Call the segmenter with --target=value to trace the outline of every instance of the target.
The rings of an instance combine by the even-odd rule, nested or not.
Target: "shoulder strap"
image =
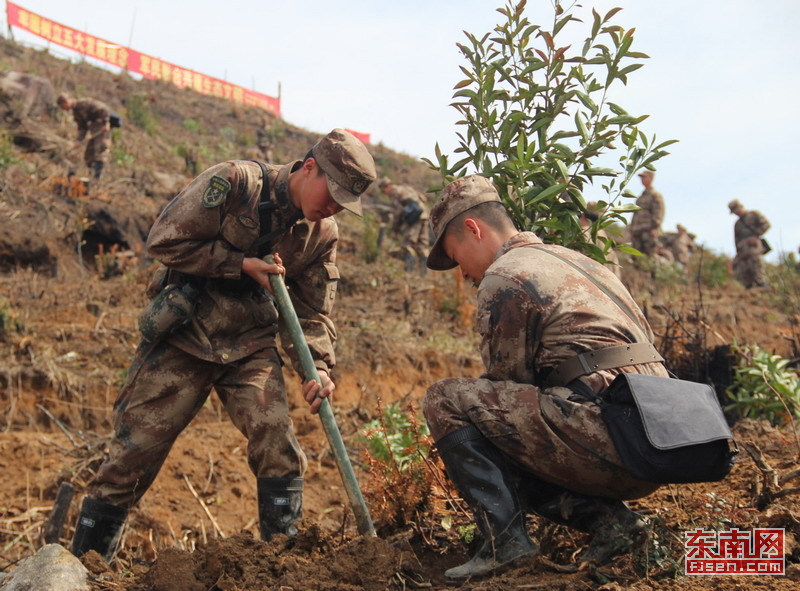
[[[653,344],[649,343],[633,343],[606,348],[579,354],[564,361],[553,369],[547,376],[546,381],[547,386],[566,385],[578,377],[606,369],[613,369],[630,365],[663,361],[663,357],[658,353]],[[538,250],[554,257],[569,265],[588,279],[626,314],[636,326],[643,330],[631,309],[621,300],[593,278],[585,269],[555,252],[539,247]]]
[[[537,247],[539,251],[550,255],[558,259],[572,267],[588,279],[612,301],[640,328],[641,328],[638,321],[629,307],[605,287],[599,283],[589,274],[577,264],[554,252],[540,247]]]
[[[262,162],[253,160],[259,166],[262,173],[262,185],[259,202],[258,210],[261,235],[255,244],[258,249],[258,257],[262,258],[270,253],[272,240],[275,238],[276,232],[271,231],[272,221],[272,212],[278,207],[270,199],[270,185],[267,168]]]

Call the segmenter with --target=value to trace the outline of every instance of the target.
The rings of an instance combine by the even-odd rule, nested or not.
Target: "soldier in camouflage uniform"
[[[659,237],[664,216],[665,209],[663,196],[652,188],[654,173],[650,171],[645,171],[639,175],[645,189],[635,203],[640,209],[634,212],[629,228],[632,244],[634,248],[647,255],[652,256],[656,254],[659,244]]]
[[[60,95],[57,100],[58,105],[62,110],[71,111],[78,128],[78,136],[76,142],[76,149],[88,135],[88,139],[84,153],[84,163],[92,170],[95,180],[100,178],[107,160],[111,144],[111,127],[110,123],[111,111],[107,105],[99,100],[87,98],[75,100],[65,95]]]
[[[203,406],[213,386],[235,425],[248,438],[247,461],[257,480],[260,533],[264,540],[276,533],[293,534],[302,509],[303,475],[308,462],[294,435],[276,341],[280,318],[269,288],[269,274],[283,273],[322,382],[306,381],[302,392],[314,412],[335,387],[328,374],[334,366],[335,327],[330,317],[339,276],[336,261],[338,230],[333,216],[344,208],[361,216],[360,196],[376,177],[373,159],[361,141],[342,129],[335,129],[316,144],[304,159],[285,165],[263,165],[249,161],[230,161],[212,166],[192,181],[167,205],[152,227],[147,244],[148,253],[162,263],[151,284],[151,294],[194,300],[194,311],[184,324],[162,338],[151,336],[140,343],[125,384],[114,405],[114,431],[108,455],[90,484],[73,540],[72,552],[79,556],[92,548],[108,558],[113,553],[118,535],[128,512],[153,483],[175,440]],[[288,335],[282,334],[281,342],[299,373],[302,369]],[[269,264],[260,257],[274,251],[276,264]],[[144,336],[150,335],[150,321],[140,321]]]
[[[489,180],[473,174],[448,184],[431,212],[431,223],[436,238],[427,262],[430,269],[444,270],[459,266],[463,276],[478,286],[476,326],[481,338],[481,354],[486,370],[480,378],[447,378],[430,386],[422,408],[450,478],[472,509],[486,542],[469,562],[445,572],[447,581],[456,582],[490,573],[517,560],[536,556],[539,548],[526,533],[524,515],[528,510],[595,535],[580,562],[604,562],[615,554],[627,550],[644,530],[645,522],[622,501],[650,494],[659,485],[634,479],[624,467],[592,398],[604,391],[619,372],[668,376],[652,344],[653,333],[637,304],[609,268],[574,251],[555,245],[545,245],[534,233],[517,231]],[[579,354],[594,352],[600,365],[591,373],[581,369]],[[609,353],[622,351],[623,363],[614,363]]]
[[[425,268],[425,261],[428,254],[430,241],[428,224],[429,216],[429,209],[423,195],[411,186],[394,184],[387,178],[382,178],[379,185],[383,192],[399,205],[399,209],[394,218],[392,229],[401,234],[403,242],[403,259],[405,263],[405,271],[410,272],[418,266],[422,273]]]
[[[36,117],[41,114],[45,114],[53,118],[57,110],[55,106],[55,91],[51,83],[48,79],[31,74],[12,71],[5,74],[0,74],[0,116],[9,123],[17,123],[29,117]]]
[[[688,264],[689,260],[697,249],[697,246],[694,241],[695,236],[689,233],[683,225],[677,224],[675,233],[667,233],[664,237],[664,246],[672,255],[673,260],[685,268]]]
[[[734,227],[736,255],[733,261],[733,269],[735,276],[746,288],[759,287],[768,286],[763,258],[765,251],[761,236],[770,229],[770,223],[764,215],[757,211],[747,211],[738,200],[734,200],[729,203],[729,211],[738,217]]]

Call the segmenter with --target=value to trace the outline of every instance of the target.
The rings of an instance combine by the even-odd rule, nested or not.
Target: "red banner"
[[[258,107],[280,117],[280,99],[263,94],[175,65],[128,48],[82,32],[48,19],[7,1],[7,14],[8,24],[31,33],[58,45],[147,78],[169,82],[180,88],[190,88],[201,94],[223,98],[248,106]]]

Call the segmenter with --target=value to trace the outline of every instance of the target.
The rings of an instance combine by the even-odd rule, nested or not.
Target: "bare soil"
[[[76,193],[65,180],[69,168],[84,170],[64,151],[30,153],[10,146],[12,160],[0,168],[0,349],[4,362],[0,370],[0,569],[7,570],[42,546],[42,532],[61,482],[70,482],[77,491],[59,541],[68,548],[83,490],[102,459],[111,423],[111,407],[138,339],[136,321],[153,266],[143,255],[142,242],[152,220],[174,191],[170,185],[192,177],[179,146],[199,145],[200,167],[231,157],[251,157],[252,136],[263,115],[193,93],[75,65],[1,41],[0,66],[49,76],[57,89],[101,98],[128,117],[117,146],[125,152],[109,165],[108,178]],[[298,537],[258,540],[255,482],[246,464],[244,437],[233,427],[215,395],[178,440],[151,490],[131,513],[117,558],[108,566],[93,552],[84,558],[96,590],[184,591],[445,589],[442,571],[466,560],[475,549],[459,532],[471,522],[442,481],[429,504],[419,507],[400,525],[373,506],[379,538],[359,537],[324,431],[299,397],[299,378],[287,367],[294,427],[309,458],[303,519]],[[791,424],[779,429],[763,421],[740,420],[734,428],[743,453],[730,476],[720,483],[666,486],[632,505],[655,525],[646,549],[599,569],[567,574],[560,570],[588,543],[585,535],[530,516],[529,529],[541,544],[541,557],[485,580],[465,583],[460,589],[667,590],[800,589],[800,508],[795,481],[800,444]],[[416,409],[429,384],[443,377],[480,374],[481,365],[471,327],[475,293],[453,274],[406,275],[391,253],[396,246],[388,237],[376,260],[367,264],[367,237],[389,207],[375,192],[366,199],[372,214],[363,222],[341,215],[341,283],[335,318],[338,328],[335,415],[369,500],[381,498],[380,478],[367,474],[358,433],[388,402],[403,401]],[[718,352],[734,342],[755,343],[786,357],[797,356],[797,319],[780,310],[774,290],[748,292],[732,282],[714,290],[690,284],[665,284],[627,264],[623,277],[646,311],[671,366],[681,376],[714,381],[721,393],[730,377]],[[700,527],[713,529],[785,527],[787,574],[782,577],[683,577],[683,532]],[[379,173],[425,188],[431,174],[409,157],[373,145]],[[285,125],[275,150],[283,161],[302,156],[317,135]],[[129,120],[132,95],[145,95],[158,127],[150,135]],[[53,134],[72,138],[71,122],[61,119],[45,123]]]

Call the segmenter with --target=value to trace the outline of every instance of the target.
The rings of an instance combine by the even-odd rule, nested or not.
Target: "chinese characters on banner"
[[[727,531],[719,531],[699,529],[685,532],[686,563],[685,574],[690,575],[785,575],[784,529],[756,529],[749,531],[734,528]]]
[[[7,1],[7,13],[8,25],[21,29],[61,46],[147,78],[171,83],[180,88],[189,88],[201,94],[224,98],[248,106],[258,107],[280,117],[280,99],[259,93],[164,61],[60,24]]]

